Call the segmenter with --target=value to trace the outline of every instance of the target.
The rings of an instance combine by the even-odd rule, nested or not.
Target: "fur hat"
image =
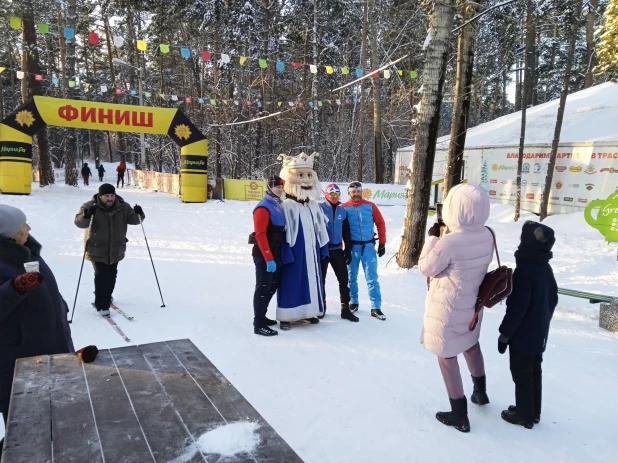
[[[115,194],[115,187],[109,183],[105,183],[100,186],[98,191],[98,195],[101,196],[108,194]]]
[[[26,223],[26,215],[19,209],[8,205],[0,204],[0,236],[7,238],[12,238]]]
[[[539,251],[548,252],[552,250],[555,240],[554,230],[547,226],[533,221],[526,221],[522,227],[521,240],[518,250]]]

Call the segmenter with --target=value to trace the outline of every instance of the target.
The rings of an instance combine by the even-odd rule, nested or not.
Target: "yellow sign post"
[[[160,108],[63,99],[39,96],[35,96],[34,99],[0,122],[0,193],[30,194],[32,173],[32,137],[46,125],[52,125],[73,128],[157,134],[168,134],[181,148],[181,198],[183,202],[205,202],[207,198],[207,169],[208,141],[195,125],[179,110],[171,108]]]

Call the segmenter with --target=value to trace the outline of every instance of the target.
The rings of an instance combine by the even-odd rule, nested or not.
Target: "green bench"
[[[617,299],[616,297],[608,296],[580,291],[566,289],[564,288],[558,288],[558,294],[579,298],[584,299],[588,299],[590,303],[594,304],[603,302],[608,303],[612,303]]]

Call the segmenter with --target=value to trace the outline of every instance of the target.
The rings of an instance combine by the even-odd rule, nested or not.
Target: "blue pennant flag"
[[[185,47],[181,47],[181,55],[183,58],[188,59],[190,56],[190,49]]]
[[[137,95],[137,91],[135,90],[130,90],[130,94],[133,96]]]
[[[199,104],[203,104],[204,102],[204,98],[198,98],[198,102]]]
[[[65,27],[64,30],[64,37],[68,40],[70,40],[74,38],[75,36],[75,32],[74,28],[69,27]]]
[[[59,78],[55,77],[52,78],[52,83],[56,85],[59,84]]]
[[[282,72],[284,71],[285,67],[284,63],[281,61],[277,61],[276,67],[277,71]]]
[[[362,69],[358,68],[356,68],[356,76],[359,78],[363,76],[363,74]]]

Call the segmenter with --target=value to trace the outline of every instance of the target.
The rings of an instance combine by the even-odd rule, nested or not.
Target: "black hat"
[[[98,192],[99,196],[105,195],[108,194],[115,194],[115,187],[112,185],[108,183],[103,183],[99,188]]]
[[[271,188],[278,186],[282,186],[286,183],[283,179],[276,175],[274,175],[269,178],[268,182],[268,186]]]
[[[526,221],[522,227],[521,242],[518,248],[520,250],[529,250],[550,252],[555,242],[554,230],[547,226],[533,221]]]

